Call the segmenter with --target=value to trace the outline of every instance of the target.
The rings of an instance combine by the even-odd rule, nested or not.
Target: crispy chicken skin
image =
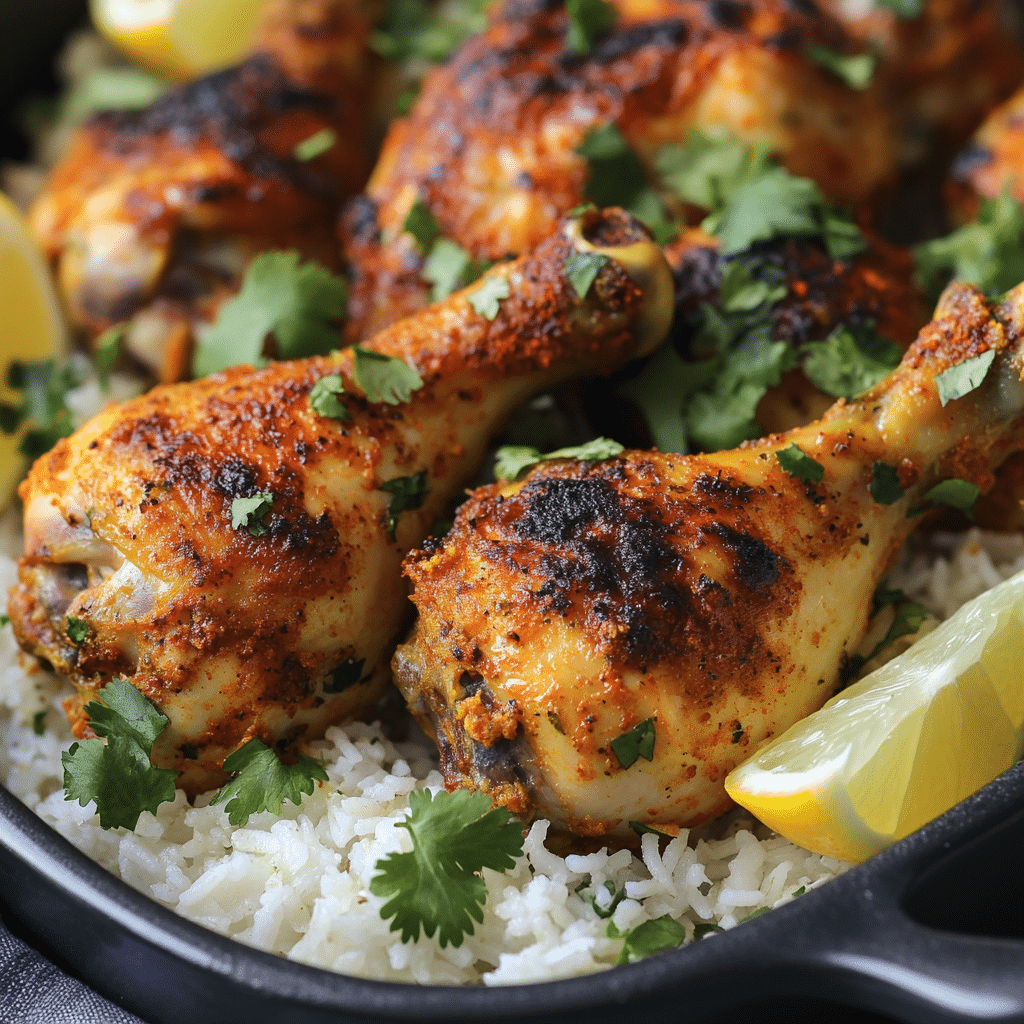
[[[81,705],[114,675],[126,676],[171,719],[152,753],[155,764],[180,770],[179,785],[192,794],[221,782],[223,758],[253,735],[283,750],[299,736],[317,736],[331,723],[364,714],[374,706],[389,680],[388,661],[410,612],[400,568],[404,553],[422,541],[450,498],[480,464],[489,438],[510,410],[532,393],[576,372],[608,372],[660,342],[671,317],[671,276],[659,249],[632,218],[613,211],[568,222],[532,255],[492,269],[489,279],[504,278],[509,291],[492,320],[474,310],[470,288],[377,336],[368,347],[414,366],[425,382],[406,404],[372,404],[353,381],[353,353],[273,365],[266,369],[237,368],[196,382],[156,388],[148,395],[102,413],[36,463],[20,491],[25,507],[26,550],[8,609],[19,643],[69,677],[79,693],[67,706],[77,734],[89,734]],[[421,504],[397,515],[397,530],[389,537],[387,482],[423,473],[427,489]],[[313,384],[332,373],[343,378],[349,420],[317,416],[309,403]],[[596,251],[611,256],[582,300],[566,276],[565,261],[575,251]],[[262,537],[232,526],[234,501],[266,493],[273,495]],[[68,617],[85,620],[87,635],[77,647],[67,636]]]
[[[564,461],[541,464],[519,482],[482,487],[460,508],[452,533],[409,556],[406,566],[419,616],[413,632],[392,661],[397,682],[418,719],[438,739],[446,785],[479,789],[520,814],[540,814],[579,834],[629,836],[630,820],[668,828],[705,822],[730,806],[722,782],[733,766],[835,693],[841,665],[864,635],[876,584],[920,516],[911,513],[935,481],[958,476],[988,487],[993,465],[1024,442],[1024,285],[995,307],[969,286],[952,286],[894,374],[854,402],[838,402],[819,422],[730,451],[686,457],[634,450],[600,463]],[[998,353],[983,386],[942,408],[934,377],[952,365],[991,348]],[[653,753],[623,768],[616,740],[647,721],[654,734]],[[875,462],[896,466],[904,492],[891,506],[877,502],[869,490]],[[784,470],[778,453],[795,445],[824,468],[821,482],[806,482]]]
[[[145,110],[97,114],[81,129],[30,212],[30,225],[51,261],[72,322],[93,338],[111,325],[130,321],[126,348],[161,380],[176,380],[189,375],[194,331],[211,321],[220,302],[236,290],[244,268],[255,254],[274,247],[293,248],[331,268],[339,264],[333,226],[341,202],[362,186],[369,169],[366,135],[366,45],[374,7],[345,0],[270,0],[253,56],[238,66],[177,88]],[[295,156],[296,145],[327,129],[336,139],[326,151],[306,161]]]
[[[828,75],[803,54],[811,42],[846,51],[853,45],[838,26],[812,8],[805,13],[783,0],[708,3],[685,0],[631,0],[617,3],[620,20],[583,57],[568,47],[566,6],[547,0],[507,0],[495,9],[488,30],[465,44],[448,65],[429,74],[412,113],[393,124],[364,194],[351,201],[343,222],[343,244],[353,279],[350,294],[350,336],[355,340],[424,305],[429,291],[420,276],[424,258],[402,226],[417,198],[428,206],[443,233],[478,259],[498,259],[530,249],[562,214],[582,202],[588,172],[586,159],[575,150],[593,130],[614,122],[649,170],[663,145],[681,143],[691,127],[723,126],[744,143],[767,142],[790,171],[813,178],[830,197],[854,201],[870,195],[894,171],[895,155],[888,114],[873,90],[855,91]]]

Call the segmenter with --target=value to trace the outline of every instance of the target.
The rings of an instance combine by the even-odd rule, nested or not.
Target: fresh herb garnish
[[[488,320],[494,320],[500,310],[500,301],[509,297],[510,289],[508,279],[501,277],[488,277],[483,280],[482,284],[471,292],[468,296],[468,301],[477,314]]]
[[[578,297],[584,299],[601,269],[609,262],[609,257],[603,253],[590,251],[574,251],[565,260],[564,266],[566,275]]]
[[[528,467],[540,462],[558,459],[577,459],[587,461],[597,461],[613,457],[623,451],[623,447],[619,442],[606,438],[596,438],[581,445],[563,448],[544,454],[537,449],[529,446],[503,446],[497,450],[494,471],[495,477],[500,480],[514,480]]]
[[[687,203],[710,211],[720,208],[742,183],[759,176],[773,165],[770,147],[763,143],[749,147],[734,138],[724,128],[713,126],[706,129],[691,129],[684,145],[670,145],[662,148],[655,159],[655,165],[663,183]]]
[[[895,606],[894,618],[884,637],[878,642],[866,656],[855,654],[844,661],[840,671],[840,681],[844,685],[854,679],[867,663],[875,658],[899,638],[916,633],[928,617],[928,611],[920,604],[906,599],[903,591],[897,588],[890,588],[883,583],[877,588],[873,597],[872,618],[885,607]]]
[[[922,498],[922,503],[909,511],[908,517],[918,515],[932,508],[943,505],[955,508],[971,517],[971,511],[980,494],[978,486],[969,481],[958,478],[951,478],[942,481],[925,492]]]
[[[566,37],[566,47],[579,54],[589,54],[595,41],[615,24],[618,14],[616,8],[605,0],[567,0],[568,25]]]
[[[485,10],[488,0],[462,0],[457,4],[438,4],[423,0],[389,0],[386,11],[370,41],[370,48],[380,56],[403,63],[416,59],[433,63],[444,63],[465,39],[484,30],[487,24]]]
[[[32,724],[33,733],[37,736],[42,736],[45,732],[45,721],[47,713],[45,709],[37,712],[33,715]]]
[[[953,366],[939,374],[935,378],[941,405],[944,407],[951,401],[961,398],[981,385],[993,362],[996,354],[996,349],[990,349],[985,352]]]
[[[325,375],[316,382],[310,390],[309,397],[310,406],[315,414],[322,417],[338,419],[343,421],[351,418],[351,414],[345,405],[340,401],[339,397],[345,390],[342,378],[337,375]]]
[[[811,43],[804,47],[805,54],[813,62],[853,89],[858,90],[865,90],[871,85],[878,61],[878,54],[871,52],[855,55],[844,54],[825,46]]]
[[[254,737],[225,759],[223,767],[226,771],[237,774],[212,797],[210,804],[227,803],[225,808],[232,826],[244,826],[251,815],[265,811],[279,815],[284,799],[296,805],[301,804],[303,794],[313,794],[316,780],[327,782],[328,776],[321,761],[301,754],[294,764],[284,764],[273,750]]]
[[[905,20],[909,20],[918,17],[923,11],[924,0],[875,0],[876,6],[889,9],[899,18]]]
[[[810,382],[828,395],[850,399],[866,391],[885,378],[900,362],[902,351],[899,346],[877,334],[871,325],[864,324],[852,329],[840,324],[823,340],[806,344],[802,349],[805,356],[802,366],[803,372]]]
[[[422,255],[428,255],[435,243],[441,236],[441,230],[428,205],[423,200],[418,198],[413,204],[402,225],[402,230],[409,233],[416,243]]]
[[[623,938],[624,943],[617,962],[620,965],[634,962],[655,953],[678,947],[686,940],[686,928],[667,914],[655,919],[647,921],[624,933],[620,932],[613,921],[609,921],[606,932],[610,938]]]
[[[695,941],[701,939],[707,935],[722,931],[721,927],[716,924],[709,922],[699,922],[694,927],[693,938]]]
[[[4,613],[0,615],[0,627],[5,627],[9,625],[11,621],[8,614]]]
[[[153,745],[168,723],[168,719],[142,694],[126,680],[115,678],[96,694],[102,702],[92,701],[84,706],[90,726],[99,738],[74,743],[63,755],[65,800],[77,800],[83,807],[94,799],[103,829],[121,827],[134,830],[143,809],[155,813],[160,804],[174,799],[176,771],[154,768],[150,759]]]
[[[294,148],[293,153],[295,159],[301,162],[307,162],[329,151],[337,143],[337,134],[333,129],[325,127],[297,144]]]
[[[80,646],[88,636],[91,631],[91,627],[86,619],[80,617],[68,616],[66,622],[66,633],[71,642],[76,646]]]
[[[422,470],[414,475],[396,478],[380,484],[379,489],[392,495],[388,510],[387,531],[390,538],[394,541],[399,515],[404,511],[419,509],[428,491],[426,470]]]
[[[586,895],[595,913],[599,918],[607,920],[611,918],[619,904],[626,896],[625,888],[616,886],[612,880],[605,880],[603,888],[610,895],[607,905],[603,906],[598,903],[596,894],[589,894],[586,887],[581,887],[578,891],[581,896]]]
[[[437,932],[441,947],[460,946],[466,934],[474,934],[474,921],[481,923],[488,889],[480,873],[485,867],[501,873],[513,867],[523,848],[522,826],[503,808],[492,809],[488,796],[459,789],[452,793],[415,790],[409,794],[410,816],[398,826],[407,829],[412,838],[412,851],[392,853],[376,862],[376,873],[370,883],[371,894],[388,899],[379,912],[384,920],[394,917],[390,930],[401,932],[402,942],[418,940],[421,929],[429,939]]]
[[[818,484],[824,476],[824,466],[803,452],[796,443],[792,443],[787,448],[777,451],[776,455],[779,463],[783,470],[791,476],[809,484]]]
[[[74,84],[73,88],[63,96],[55,107],[55,122],[81,122],[97,111],[142,109],[149,106],[168,90],[168,82],[139,68],[131,67],[100,67],[94,69]]]
[[[740,918],[738,923],[742,923],[767,913],[771,908],[766,906],[762,906],[757,908],[748,914],[741,918]]]
[[[392,357],[358,346],[353,346],[353,375],[356,383],[363,391],[368,402],[396,405],[409,401],[412,393],[423,386],[423,382],[416,370],[400,359]]]
[[[796,889],[791,895],[792,898],[796,898],[805,894],[807,890],[805,886],[802,885]]]
[[[491,265],[489,261],[475,261],[466,250],[448,238],[439,238],[433,245],[425,261],[420,274],[421,278],[432,285],[431,297],[433,301],[441,301],[458,288],[466,286],[479,279]]]
[[[641,757],[648,761],[653,761],[656,733],[655,718],[651,717],[641,722],[625,733],[612,740],[610,745],[614,754],[622,769],[628,769]]]
[[[6,435],[14,434],[24,426],[25,431],[19,446],[19,451],[33,459],[47,452],[62,438],[71,434],[74,426],[66,401],[67,392],[82,384],[76,372],[71,367],[58,367],[54,361],[24,362],[15,360],[8,365],[7,384],[13,390],[21,392],[20,404],[0,403],[0,428]]]
[[[245,527],[251,536],[256,537],[265,535],[268,531],[264,521],[272,506],[273,496],[272,492],[262,492],[250,497],[233,499],[231,506],[231,524],[234,531]]]
[[[299,358],[326,353],[337,346],[340,322],[345,310],[345,288],[342,280],[315,262],[299,265],[299,254],[293,250],[279,250],[259,254],[247,268],[240,292],[221,306],[215,324],[198,343],[193,362],[193,373],[200,377],[240,364],[260,365],[267,337],[273,337],[276,357],[280,359]]]
[[[904,489],[900,482],[897,467],[882,461],[877,461],[873,463],[872,478],[869,489],[873,499],[881,505],[891,505],[903,497]]]
[[[110,371],[119,356],[122,342],[127,333],[128,324],[121,323],[106,329],[96,340],[94,344],[94,363],[101,388],[104,392],[108,391]]]
[[[340,693],[363,680],[363,674],[366,658],[358,659],[349,658],[330,672],[321,687],[325,693],[332,694]]]

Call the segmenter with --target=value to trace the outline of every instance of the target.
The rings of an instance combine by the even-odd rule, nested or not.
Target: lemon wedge
[[[846,690],[764,747],[730,773],[725,782],[727,793],[769,827],[806,849],[851,861],[861,861],[922,826],[995,778],[1024,755],[1024,572],[978,596],[903,653]]]
[[[63,358],[66,354],[66,330],[48,266],[17,209],[7,197],[0,193],[0,310],[3,314],[0,325],[0,401],[17,404],[21,397],[6,385],[7,368],[13,360],[28,362]],[[0,508],[6,505],[25,470],[26,460],[17,448],[21,438],[0,433]]]
[[[237,63],[246,54],[254,36],[261,7],[255,0],[89,0],[93,23],[105,37],[128,56],[159,74],[177,81],[187,80]]]

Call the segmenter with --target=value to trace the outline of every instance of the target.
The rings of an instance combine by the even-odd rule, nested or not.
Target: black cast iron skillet
[[[923,1024],[999,1021],[1024,1023],[1024,763],[940,819],[846,875],[776,911],[689,946],[600,974],[566,981],[498,989],[429,987],[373,982],[341,976],[257,952],[180,918],[113,877],[76,850],[0,786],[0,913],[24,938],[107,997],[155,1024],[250,1024],[268,1019],[285,1024],[461,1024],[472,1021],[560,1022],[695,1021],[822,1021],[897,1020]],[[52,81],[49,60],[63,34],[83,16],[83,0],[0,0],[0,155],[24,155],[16,129],[15,98]]]

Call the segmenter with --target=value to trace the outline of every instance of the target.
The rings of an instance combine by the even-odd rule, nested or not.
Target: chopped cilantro
[[[334,147],[337,141],[337,134],[333,129],[325,127],[297,144],[294,148],[293,153],[295,159],[301,162],[306,162],[324,154]]]
[[[20,451],[31,458],[35,458],[47,452],[62,438],[71,434],[73,429],[72,417],[66,403],[67,392],[79,386],[82,382],[71,367],[58,367],[54,361],[26,362],[15,360],[8,365],[7,382],[9,387],[21,393],[19,404],[0,403],[0,428],[6,434],[14,434],[24,426],[25,431],[19,446]]]
[[[655,953],[678,947],[686,940],[686,928],[667,914],[655,919],[646,921],[625,933],[621,933],[611,920],[606,931],[610,938],[624,938],[624,943],[617,962],[621,964],[631,963]]]
[[[309,397],[310,406],[315,414],[322,417],[346,420],[351,418],[350,412],[338,397],[343,394],[345,390],[343,380],[339,375],[326,375],[318,380],[310,390]]]
[[[722,931],[721,927],[711,922],[700,922],[695,925],[693,935],[695,941],[701,939],[707,935]]]
[[[413,204],[402,225],[402,230],[409,233],[413,238],[424,257],[429,254],[436,241],[441,237],[441,230],[428,205],[421,199],[417,199]]]
[[[918,276],[926,290],[934,299],[951,278],[975,285],[991,296],[999,296],[1024,279],[1024,211],[1007,189],[997,200],[982,200],[977,219],[946,236],[920,244],[914,250]]]
[[[569,20],[566,38],[566,48],[580,54],[586,54],[590,52],[595,41],[615,24],[618,16],[616,8],[605,0],[567,0],[566,5]]]
[[[403,511],[419,509],[428,491],[426,470],[422,470],[414,475],[396,478],[381,484],[379,490],[387,492],[392,495],[388,510],[387,531],[390,538],[394,541],[399,517]]]
[[[268,531],[264,521],[272,506],[273,496],[272,492],[261,492],[247,498],[237,498],[232,501],[231,508],[231,524],[234,531],[245,527],[251,536],[256,537],[265,535]]]
[[[416,370],[400,359],[392,357],[358,346],[353,346],[353,375],[356,383],[363,391],[368,401],[375,403],[383,402],[394,406],[408,401],[412,393],[423,386],[423,382]]]
[[[638,376],[623,386],[622,393],[636,403],[645,417],[655,446],[664,453],[687,453],[688,439],[683,411],[685,399],[700,385],[694,379],[694,368],[700,364],[689,363],[680,358],[670,338],[659,347]]]
[[[597,461],[613,457],[623,451],[623,446],[618,442],[604,437],[591,440],[581,445],[563,448],[544,454],[537,449],[529,446],[505,446],[498,449],[494,469],[495,477],[500,480],[514,480],[527,468],[539,462],[560,459],[578,459],[588,461]]]
[[[224,760],[224,770],[237,774],[214,795],[210,804],[225,803],[231,825],[244,826],[252,814],[268,811],[278,814],[285,799],[296,805],[301,804],[303,794],[313,794],[316,780],[328,782],[328,776],[321,761],[303,755],[293,764],[284,764],[274,751],[257,739],[251,739]]]
[[[934,507],[945,505],[961,511],[970,516],[972,509],[980,494],[980,489],[974,484],[961,478],[951,478],[940,482],[924,493],[921,505],[915,507],[908,512],[908,517],[920,514]]]
[[[366,658],[358,659],[349,658],[330,672],[321,687],[325,693],[334,694],[342,692],[363,681],[363,674]]]
[[[44,709],[34,713],[32,720],[32,726],[33,732],[36,736],[40,736],[44,735],[45,729],[45,722],[47,711]]]
[[[900,483],[897,467],[891,465],[882,461],[877,461],[873,463],[872,478],[869,488],[871,495],[877,503],[888,506],[893,504],[903,496],[904,489]]]
[[[906,599],[902,590],[887,587],[880,585],[873,598],[873,616],[885,607],[895,605],[895,611],[893,620],[885,635],[866,656],[855,654],[846,660],[840,671],[840,679],[843,684],[850,682],[866,664],[875,658],[899,638],[916,633],[928,617],[928,611],[920,604]]]
[[[109,387],[109,379],[110,371],[119,356],[122,342],[128,332],[128,324],[122,322],[107,329],[94,341],[94,362],[102,391],[107,391]]]
[[[807,343],[802,350],[805,356],[802,366],[805,375],[816,387],[830,395],[849,399],[864,392],[885,378],[900,362],[902,351],[898,345],[880,336],[869,325],[858,325],[855,335],[852,329],[840,324],[822,341]]]
[[[489,320],[494,320],[500,310],[500,301],[509,297],[510,289],[508,280],[503,277],[489,277],[484,279],[480,286],[470,293],[468,297],[469,302],[478,315],[482,316]]]
[[[873,52],[856,55],[843,54],[826,46],[811,43],[806,45],[804,49],[806,56],[816,64],[855,90],[865,90],[871,85],[878,61],[878,55]]]
[[[611,918],[619,904],[626,896],[625,888],[616,886],[611,880],[605,880],[603,888],[610,895],[607,904],[603,906],[598,903],[596,894],[589,894],[589,901],[595,913],[599,918],[607,920]],[[581,896],[588,892],[586,887],[581,887],[578,891]]]
[[[91,627],[86,619],[79,617],[67,616],[66,629],[67,635],[71,642],[76,646],[80,646],[88,636],[91,631]]]
[[[824,476],[824,466],[803,452],[795,442],[776,453],[779,464],[785,472],[807,484],[818,484]]]
[[[802,885],[796,889],[791,895],[792,898],[796,898],[805,894],[807,890],[805,886]]]
[[[394,917],[390,930],[401,932],[402,942],[418,940],[421,929],[429,939],[437,932],[441,947],[461,945],[464,935],[474,933],[474,921],[482,923],[487,891],[481,872],[485,867],[502,873],[512,867],[523,850],[522,826],[503,808],[492,809],[488,796],[461,789],[451,793],[415,790],[409,794],[410,815],[398,825],[410,833],[413,849],[409,852],[396,852],[378,860],[370,886],[371,894],[388,899],[379,912],[384,920]]]
[[[124,827],[133,830],[143,809],[155,813],[159,804],[174,799],[176,771],[154,768],[150,759],[153,744],[169,721],[150,701],[126,680],[115,678],[97,694],[102,703],[91,701],[84,707],[91,728],[101,738],[75,742],[63,756],[65,800],[77,800],[83,806],[95,800],[102,828]]]
[[[628,822],[631,829],[638,835],[653,834],[663,838],[675,838],[669,833],[662,831],[657,828],[634,820]]]
[[[609,257],[602,253],[590,251],[574,251],[565,260],[565,273],[578,297],[584,299],[602,267],[609,263]]]
[[[450,239],[440,238],[433,244],[421,270],[421,278],[432,285],[432,300],[436,302],[445,298],[458,288],[471,284],[483,275],[491,264],[486,261],[474,261],[467,251]]]
[[[247,268],[240,292],[221,306],[215,324],[199,341],[193,361],[193,372],[198,378],[242,363],[259,365],[267,338],[273,335],[276,357],[280,359],[299,358],[326,353],[337,346],[339,325],[345,309],[345,288],[342,280],[315,262],[299,265],[299,254],[293,250],[278,250],[259,254]]]
[[[923,11],[924,0],[875,0],[876,6],[889,9],[900,19],[909,20],[918,17]]]
[[[56,109],[56,121],[81,122],[97,111],[142,109],[149,106],[168,90],[168,82],[137,67],[108,67],[94,68],[81,79],[61,98]]]
[[[834,260],[850,260],[867,250],[868,245],[860,229],[849,214],[827,206],[822,208],[823,238],[827,252]]]
[[[0,615],[0,627],[5,627],[9,625],[11,620],[9,616],[5,613]]]
[[[483,31],[487,24],[485,10],[488,0],[462,0],[457,4],[437,4],[422,0],[389,0],[385,13],[371,37],[370,46],[378,55],[403,63],[416,58],[433,63],[441,63],[447,60],[456,48],[469,36]]]
[[[611,741],[611,748],[622,769],[628,769],[641,757],[648,761],[653,761],[656,733],[655,718],[644,720],[627,732],[617,737]]]
[[[944,408],[951,401],[961,398],[980,386],[992,364],[996,354],[996,349],[990,349],[985,352],[953,366],[939,374],[935,377],[941,404]]]
[[[742,918],[740,918],[738,923],[742,923],[767,913],[771,908],[766,906],[762,906],[757,908]]]

